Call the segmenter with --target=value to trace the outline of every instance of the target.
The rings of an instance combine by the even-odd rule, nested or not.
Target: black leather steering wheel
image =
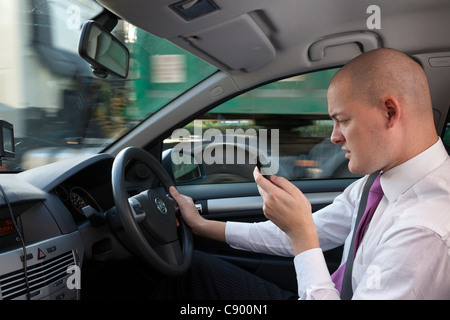
[[[114,200],[116,205],[116,210],[125,231],[134,243],[142,257],[162,273],[169,276],[179,276],[188,270],[192,259],[193,243],[191,230],[182,221],[178,206],[173,198],[169,197],[169,187],[174,186],[174,182],[160,163],[151,154],[140,148],[134,147],[124,148],[116,157],[112,167],[112,184]],[[128,164],[136,160],[141,161],[154,173],[164,187],[166,195],[151,189],[146,190],[132,197],[128,196],[125,186],[125,170]],[[176,220],[178,216],[180,232],[178,232]]]

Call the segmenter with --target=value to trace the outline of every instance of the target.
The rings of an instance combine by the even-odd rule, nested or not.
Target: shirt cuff
[[[308,250],[297,255],[294,259],[294,263],[297,276],[298,288],[298,294],[300,299],[339,299],[339,293],[335,288],[330,276],[322,250],[319,248]]]
[[[247,223],[236,222],[228,221],[225,227],[225,237],[226,243],[232,247],[232,248],[244,250],[248,250],[250,249],[242,245],[243,244],[248,243],[248,236],[251,225]]]

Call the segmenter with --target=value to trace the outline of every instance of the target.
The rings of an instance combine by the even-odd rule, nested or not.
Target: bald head
[[[375,107],[385,97],[390,95],[395,97],[410,109],[404,111],[412,111],[417,114],[432,116],[432,109],[430,93],[427,78],[421,66],[411,58],[399,51],[391,49],[384,48],[371,51],[357,57],[348,63],[337,72],[330,84],[330,88],[345,85],[351,96]]]
[[[426,75],[420,65],[403,53],[392,49],[377,49],[361,55],[349,62],[336,73],[330,84],[328,92],[328,107],[330,115],[334,122],[334,127],[331,139],[334,143],[343,145],[343,149],[349,151],[346,156],[350,159],[349,166],[351,172],[365,174],[381,169],[385,171],[402,163],[418,154],[436,142],[437,136],[434,124],[430,92]]]

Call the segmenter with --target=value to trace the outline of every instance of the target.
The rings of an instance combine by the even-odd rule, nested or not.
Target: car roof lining
[[[119,16],[148,32],[168,40],[233,75],[268,68],[273,64],[279,69],[286,62],[290,68],[308,67],[310,65],[325,64],[324,61],[311,61],[308,56],[309,47],[318,40],[338,34],[347,34],[351,32],[368,32],[367,21],[369,15],[366,11],[373,1],[349,0],[334,0],[320,1],[302,0],[242,0],[237,7],[232,0],[213,0],[219,9],[195,19],[187,21],[169,7],[177,1],[171,0],[134,0],[133,5],[129,5],[129,1],[111,0],[99,0],[97,1]],[[381,41],[382,46],[395,48],[410,54],[419,52],[424,47],[432,49],[450,49],[442,48],[442,44],[448,42],[447,33],[441,31],[450,29],[448,0],[413,1],[409,0],[385,0],[376,2],[381,9],[381,25],[379,30],[374,30]],[[329,54],[326,58],[327,63],[336,65],[342,62],[339,56]],[[255,63],[253,50],[260,50],[266,54]],[[292,53],[298,58],[287,61],[283,59],[284,53]],[[408,28],[409,34],[414,34],[414,39],[404,37],[404,28]],[[246,43],[250,37],[255,39],[256,43],[250,44]],[[220,41],[220,51],[215,49]]]

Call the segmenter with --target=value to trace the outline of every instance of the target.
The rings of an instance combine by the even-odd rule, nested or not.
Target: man
[[[351,283],[354,299],[449,299],[450,293],[450,159],[435,129],[430,94],[426,76],[420,65],[401,52],[390,49],[379,49],[358,56],[338,71],[331,82],[328,91],[329,113],[335,124],[330,141],[343,147],[349,160],[349,171],[366,176],[352,184],[329,206],[313,214],[308,200],[299,189],[282,177],[273,176],[268,181],[255,168],[254,177],[264,202],[263,211],[269,221],[253,224],[205,220],[197,213],[191,199],[180,194],[172,187],[171,193],[178,203],[184,219],[196,234],[225,242],[236,248],[273,254],[294,256],[298,285],[298,296],[302,299],[339,299],[340,295],[326,267],[322,251],[344,244],[343,264],[351,245],[357,212],[363,188],[369,174],[381,170],[380,182],[382,190],[382,197],[356,251],[353,262]]]

